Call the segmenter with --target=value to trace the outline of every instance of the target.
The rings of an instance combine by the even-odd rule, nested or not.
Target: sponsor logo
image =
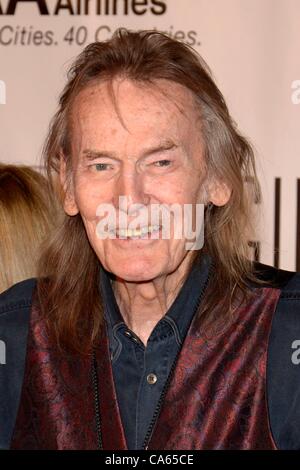
[[[127,15],[132,14],[140,16],[149,13],[155,15],[163,15],[167,10],[167,5],[166,0],[80,0],[21,0],[9,0],[5,9],[4,2],[0,0],[0,15],[14,15],[22,11],[20,10],[29,4],[35,4],[37,12],[41,15],[58,15],[65,12],[71,15]]]

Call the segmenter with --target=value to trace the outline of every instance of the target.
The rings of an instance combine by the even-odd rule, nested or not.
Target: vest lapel
[[[109,347],[107,334],[103,334],[100,343],[100,345],[96,352],[96,357],[98,368],[99,397],[102,445],[103,450],[127,450],[126,439],[121,420],[114,383],[112,367],[110,357]]]

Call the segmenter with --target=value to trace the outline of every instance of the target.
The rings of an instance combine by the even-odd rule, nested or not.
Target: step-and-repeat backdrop
[[[91,41],[108,39],[116,28],[122,26],[132,29],[158,29],[181,41],[185,41],[201,53],[212,69],[217,83],[225,96],[233,117],[242,132],[251,139],[256,151],[259,175],[263,191],[263,199],[260,205],[262,213],[257,239],[252,241],[255,254],[262,262],[288,269],[300,269],[300,43],[300,0],[0,0],[0,161],[39,166],[41,149],[50,118],[55,110],[58,96],[64,84],[66,71],[73,58]]]

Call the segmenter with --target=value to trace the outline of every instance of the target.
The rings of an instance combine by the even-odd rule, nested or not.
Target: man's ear
[[[73,181],[67,171],[66,159],[63,153],[61,151],[60,158],[60,170],[59,174],[62,191],[62,195],[63,203],[64,210],[67,215],[72,216],[77,215],[79,211],[76,203],[74,194]]]
[[[216,206],[223,206],[227,204],[230,199],[232,191],[230,187],[224,182],[222,182],[218,180],[212,179],[214,180],[210,182],[208,190],[208,196],[209,202],[213,203]]]

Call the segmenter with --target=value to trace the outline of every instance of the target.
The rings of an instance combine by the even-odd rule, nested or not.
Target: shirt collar
[[[111,273],[104,269],[101,264],[100,273],[100,286],[103,300],[104,304],[104,310],[106,321],[107,319],[112,329],[122,324],[126,325],[125,324],[124,320],[120,312],[113,290],[111,283],[115,278],[114,274]]]
[[[189,326],[200,302],[205,285],[208,280],[210,268],[212,263],[211,258],[206,254],[201,254],[200,258],[193,265],[183,285],[174,301],[166,313],[164,318],[168,319],[168,321],[174,322],[178,330],[181,341],[182,342],[187,332]]]

